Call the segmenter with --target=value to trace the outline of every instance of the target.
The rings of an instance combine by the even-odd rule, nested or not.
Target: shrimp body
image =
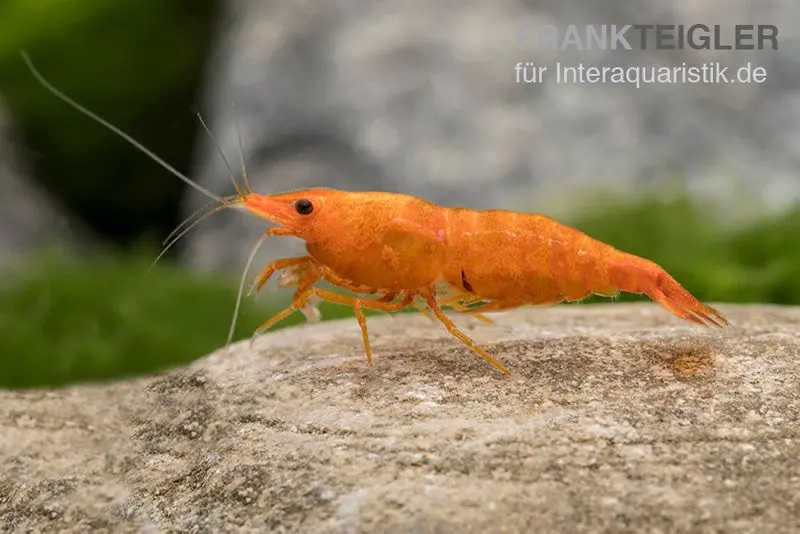
[[[295,296],[303,302],[304,291],[330,301],[353,306],[358,318],[361,308],[395,311],[410,305],[415,297],[423,297],[439,319],[444,317],[438,305],[442,303],[473,313],[504,310],[525,305],[541,305],[580,300],[592,294],[612,296],[621,291],[645,294],[680,318],[704,325],[721,326],[729,323],[720,313],[698,301],[665,271],[653,262],[619,250],[545,216],[500,210],[477,210],[441,207],[410,195],[376,192],[347,192],[329,189],[310,189],[276,195],[245,195],[244,206],[257,215],[281,225],[277,235],[293,235],[305,240],[309,256],[303,261],[309,284],[321,278],[351,291],[381,294],[379,301],[336,297],[311,289],[298,290]],[[499,368],[506,370],[452,325],[443,320],[451,332]],[[449,300],[437,301],[434,287],[443,282],[450,286]],[[368,359],[370,355],[364,319],[360,317]],[[271,273],[270,266],[257,283],[260,288]],[[481,302],[477,307],[464,309],[465,304]]]
[[[251,191],[241,153],[244,188],[231,175],[238,194],[221,198],[180,173],[126,133],[68,97],[44,79],[24,52],[23,57],[34,76],[55,96],[122,137],[181,180],[217,203],[207,214],[181,225],[165,250],[202,219],[229,207],[239,207],[277,225],[265,231],[248,261],[248,268],[258,247],[267,236],[294,236],[304,240],[309,255],[275,260],[260,270],[251,291],[259,291],[276,272],[283,271],[278,285],[296,287],[292,304],[266,321],[256,332],[262,332],[298,310],[314,318],[314,304],[321,300],[351,307],[360,325],[367,361],[372,361],[364,309],[393,312],[415,305],[441,322],[450,333],[505,374],[510,372],[466,335],[442,311],[443,306],[478,315],[484,311],[498,311],[525,305],[555,304],[562,301],[579,300],[593,293],[612,296],[621,291],[645,294],[682,319],[709,326],[722,326],[730,324],[721,314],[697,300],[657,264],[616,249],[544,216],[497,210],[482,211],[442,207],[410,195],[381,192],[350,192],[318,188],[273,195],[260,195]],[[318,281],[326,281],[344,289],[374,296],[357,298],[316,287]],[[443,284],[449,289],[444,296],[437,291]]]

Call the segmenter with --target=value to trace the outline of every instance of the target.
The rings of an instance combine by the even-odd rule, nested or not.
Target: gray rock
[[[79,223],[68,216],[66,210],[61,206],[38,184],[32,179],[28,167],[21,154],[20,143],[11,120],[1,100],[0,102],[0,268],[19,268],[28,254],[46,248],[53,248],[64,252],[86,244],[86,231]]]
[[[796,532],[800,527],[800,426],[800,308],[771,306],[722,306],[737,328],[714,332],[682,324],[653,304],[613,304],[525,310],[498,316],[493,327],[459,318],[465,330],[510,367],[514,375],[506,378],[421,315],[372,318],[369,322],[376,357],[371,367],[364,360],[358,326],[353,319],[288,329],[261,337],[251,351],[245,342],[164,375],[115,384],[78,386],[52,391],[0,392],[0,529],[7,531],[47,530],[81,533],[88,530],[209,532],[238,531],[369,532]]]
[[[276,192],[314,185],[359,190],[403,191],[449,205],[546,211],[552,216],[558,205],[575,203],[575,198],[606,187],[627,193],[669,189],[684,181],[691,194],[725,204],[746,198],[747,209],[725,210],[727,216],[754,216],[763,206],[778,210],[800,199],[797,177],[800,105],[797,28],[788,22],[800,17],[800,4],[787,0],[771,2],[715,0],[698,3],[691,0],[584,3],[462,0],[458,2],[396,1],[285,2],[229,1],[229,21],[209,70],[208,119],[227,157],[238,168],[237,122],[241,129],[252,181],[258,192]],[[734,23],[778,24],[780,50],[751,51],[645,50],[548,50],[525,36],[543,26],[656,23],[721,24],[730,37]],[[603,66],[699,65],[716,60],[730,68],[729,75],[748,61],[767,70],[766,84],[658,84],[640,87],[616,84],[557,84],[552,76],[543,84],[516,83],[514,65],[528,61],[553,67],[557,61],[570,65]],[[188,236],[187,262],[209,269],[239,270],[264,223],[223,213]],[[197,154],[195,177],[215,192],[232,192],[226,168],[207,139]],[[273,256],[299,252],[297,243],[282,249],[277,240],[269,246]],[[185,210],[195,210],[204,199],[190,190]]]

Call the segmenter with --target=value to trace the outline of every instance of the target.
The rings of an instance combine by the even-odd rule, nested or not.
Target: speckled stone
[[[364,532],[788,532],[800,530],[800,308],[769,306],[719,306],[737,326],[716,332],[681,323],[654,304],[614,304],[522,310],[496,316],[491,326],[457,316],[458,324],[514,372],[507,378],[421,315],[370,318],[375,363],[366,364],[356,321],[345,320],[285,329],[205,357],[188,368],[133,381],[46,391],[0,392],[0,530],[207,532],[245,531]]]

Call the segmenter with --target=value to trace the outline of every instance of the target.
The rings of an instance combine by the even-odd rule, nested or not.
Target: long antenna
[[[223,204],[227,204],[223,198],[213,193],[192,180],[174,168],[153,152],[137,141],[128,134],[78,103],[56,88],[41,75],[33,64],[26,51],[21,51],[21,56],[36,79],[50,92],[63,101],[90,118],[101,124],[127,141],[133,146],[147,155],[158,164],[193,188],[210,198]]]

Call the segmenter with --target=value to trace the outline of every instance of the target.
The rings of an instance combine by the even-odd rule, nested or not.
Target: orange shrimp
[[[268,195],[251,192],[243,163],[244,189],[237,187],[238,195],[222,198],[213,194],[178,172],[124,133],[57,91],[37,73],[26,56],[29,66],[40,81],[60,98],[116,132],[187,183],[217,202],[211,213],[234,205],[277,225],[265,232],[248,261],[248,269],[257,248],[268,236],[296,236],[305,242],[308,255],[276,260],[264,267],[256,278],[250,293],[259,291],[276,272],[283,271],[282,286],[296,286],[292,304],[266,321],[255,333],[261,333],[293,313],[313,306],[312,299],[351,307],[360,326],[366,358],[371,363],[372,357],[364,309],[396,313],[422,301],[437,320],[457,339],[507,375],[510,371],[459,329],[443,311],[445,305],[465,313],[495,312],[527,305],[551,305],[565,301],[579,301],[593,294],[612,296],[621,291],[646,295],[681,319],[707,326],[723,327],[730,324],[718,311],[701,303],[655,262],[618,250],[545,216],[501,210],[478,211],[464,208],[445,208],[410,195],[382,192],[351,192],[322,188]],[[321,280],[364,296],[348,296],[315,286]],[[438,292],[443,285],[446,289],[444,296]]]
[[[441,302],[452,302],[458,306],[483,301],[481,305],[461,311],[472,313],[500,311],[527,305],[545,305],[581,300],[592,294],[613,296],[621,291],[646,295],[680,318],[703,325],[720,327],[730,324],[718,311],[701,303],[655,262],[624,252],[544,216],[500,210],[479,211],[462,208],[444,208],[409,195],[380,192],[348,192],[322,188],[272,195],[247,194],[241,199],[247,210],[278,225],[269,235],[291,235],[304,239],[309,255],[270,263],[257,278],[256,289],[260,288],[275,271],[288,265],[303,265],[307,277],[299,283],[294,303],[259,329],[264,330],[304,305],[309,296],[353,307],[361,327],[368,361],[371,357],[363,309],[398,311],[410,305],[415,297],[421,297],[433,313],[454,336],[505,373],[509,371],[464,334],[442,312]],[[399,302],[339,295],[312,286],[320,279],[355,292],[398,296]],[[437,299],[436,287],[443,282],[455,291],[455,297],[447,301]]]

